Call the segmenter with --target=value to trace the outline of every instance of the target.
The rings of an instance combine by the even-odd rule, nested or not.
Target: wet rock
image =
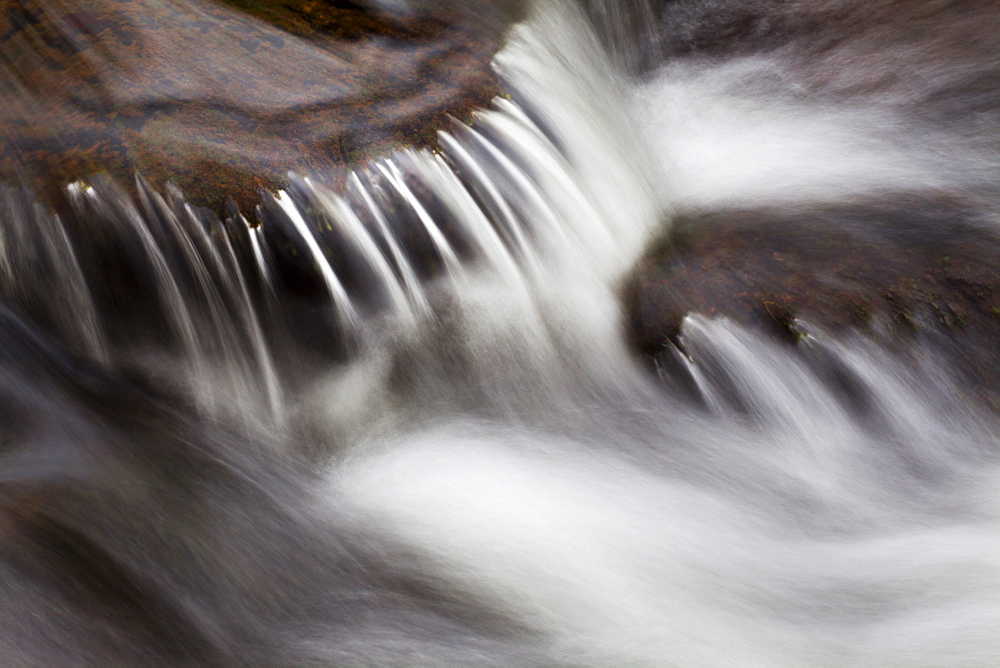
[[[289,169],[336,184],[346,168],[400,145],[429,144],[450,115],[462,117],[487,104],[499,89],[489,63],[518,8],[511,6],[484,19],[440,5],[435,11],[403,11],[399,3],[341,2],[333,3],[187,0],[175,3],[90,1],[0,0],[0,85],[5,103],[0,110],[0,181],[23,183],[56,199],[66,183],[104,172],[127,184],[137,170],[159,188],[171,180],[195,203],[221,209],[227,195],[249,212],[260,190],[283,186]]]
[[[995,344],[1000,333],[1000,236],[988,220],[980,220],[975,205],[947,198],[899,196],[878,201],[823,207],[718,211],[679,217],[670,231],[649,249],[623,287],[628,334],[635,351],[653,361],[670,341],[677,344],[684,316],[689,313],[726,317],[756,327],[793,342],[801,335],[798,320],[828,332],[861,331],[895,348],[904,348],[917,336],[937,346],[955,369],[993,403],[1000,406],[1000,353]]]

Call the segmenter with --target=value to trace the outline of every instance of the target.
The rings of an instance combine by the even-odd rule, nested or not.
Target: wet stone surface
[[[0,181],[25,185],[55,200],[66,183],[104,172],[127,184],[138,171],[159,188],[172,181],[195,203],[219,209],[230,196],[246,211],[258,201],[258,190],[281,187],[289,169],[336,184],[347,168],[401,145],[432,143],[435,131],[445,126],[448,114],[467,118],[473,109],[486,105],[499,89],[489,61],[501,43],[507,16],[472,22],[460,12],[394,15],[369,9],[363,2],[318,3],[307,0],[267,3],[254,0],[160,2],[95,0],[0,0],[0,93]]]
[[[1000,406],[1000,284],[1000,237],[969,203],[947,198],[901,197],[839,206],[721,211],[683,217],[649,249],[623,288],[628,336],[633,347],[651,362],[669,345],[681,346],[682,318],[690,313],[724,317],[765,330],[794,344],[801,334],[797,319],[828,332],[860,331],[902,351],[916,336],[939,348],[977,397]]]

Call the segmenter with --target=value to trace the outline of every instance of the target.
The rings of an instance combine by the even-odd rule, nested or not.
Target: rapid
[[[195,663],[283,665],[489,663],[712,665],[992,665],[1000,656],[1000,429],[995,408],[969,397],[938,348],[918,336],[901,350],[859,331],[835,331],[798,318],[794,346],[725,316],[691,312],[653,364],[635,355],[626,328],[621,288],[649,245],[682,215],[730,207],[801,207],[899,192],[961,192],[980,213],[976,224],[995,233],[997,149],[987,130],[910,113],[920,102],[907,82],[855,93],[858,84],[815,84],[823,68],[796,56],[796,38],[765,53],[702,56],[650,53],[659,22],[649,2],[551,2],[535,5],[494,61],[508,95],[438,136],[438,149],[403,149],[353,172],[341,192],[302,176],[254,210],[218,216],[188,204],[180,191],[158,192],[138,176],[134,191],[102,178],[69,186],[70,210],[57,215],[17,188],[0,192],[0,505],[0,656],[6,664]],[[670,39],[701,20],[700,3],[682,2]],[[860,44],[854,63],[872,57]]]

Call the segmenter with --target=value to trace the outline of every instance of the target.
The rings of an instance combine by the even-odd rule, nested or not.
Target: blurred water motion
[[[4,3],[3,185],[0,189],[0,661],[10,665],[672,664],[683,665],[993,665],[1000,655],[1000,423],[997,418],[1000,249],[995,111],[982,84],[996,68],[998,23],[986,4],[912,1],[779,3],[701,1],[369,2],[143,2]],[[898,64],[921,43],[935,53],[887,80],[876,42]],[[966,55],[956,34],[979,40]]]

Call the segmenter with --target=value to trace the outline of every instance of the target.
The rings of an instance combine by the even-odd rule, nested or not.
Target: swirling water
[[[722,318],[688,315],[670,368],[652,372],[630,351],[622,323],[619,283],[674,212],[736,203],[840,199],[879,189],[978,186],[997,164],[973,141],[945,153],[946,134],[909,144],[899,112],[871,105],[845,110],[767,95],[751,86],[781,69],[759,61],[674,63],[633,82],[614,67],[576,4],[554,2],[538,7],[496,60],[512,97],[440,136],[440,151],[402,151],[353,175],[345,192],[336,194],[304,178],[262,203],[252,222],[235,211],[221,220],[138,181],[136,199],[106,180],[70,186],[71,210],[57,218],[20,191],[5,190],[0,230],[3,428],[0,653],[8,664],[180,662],[290,664],[492,662],[819,665],[863,664],[988,665],[1000,658],[1000,433],[994,411],[964,398],[945,362],[928,349],[891,352],[863,334],[829,334],[803,321],[795,348]]]

